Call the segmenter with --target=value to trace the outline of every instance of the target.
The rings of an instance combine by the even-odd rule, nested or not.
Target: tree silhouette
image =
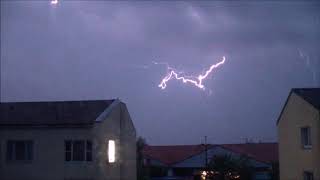
[[[143,152],[144,146],[145,148],[146,143],[145,139],[141,137],[139,137],[136,142],[137,154],[137,180],[142,180],[147,179],[147,168],[145,168],[144,163]]]
[[[225,155],[218,155],[213,157],[209,163],[208,167],[210,171],[214,172],[212,173],[206,178],[208,179],[223,180],[251,180],[252,178],[253,173],[253,169],[250,163],[248,158],[244,156],[236,157],[234,157],[229,154]]]

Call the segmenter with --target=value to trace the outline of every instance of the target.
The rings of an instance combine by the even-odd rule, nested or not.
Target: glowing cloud
[[[204,74],[200,74],[198,77],[194,78],[189,78],[193,76],[180,76],[181,72],[176,72],[174,69],[167,66],[168,70],[170,70],[170,72],[163,78],[161,82],[158,86],[159,87],[162,89],[164,89],[168,86],[167,85],[166,83],[173,78],[177,80],[181,80],[184,83],[188,83],[192,84],[197,87],[204,90],[205,88],[205,86],[203,84],[203,80],[205,80],[210,74],[214,69],[220,66],[225,63],[226,58],[223,56],[222,60],[219,62],[210,66],[211,67],[207,70],[206,70]]]

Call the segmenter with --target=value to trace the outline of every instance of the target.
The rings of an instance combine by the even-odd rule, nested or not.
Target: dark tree
[[[221,155],[217,156],[214,156],[209,163],[209,170],[213,171],[214,172],[209,179],[222,180],[251,180],[252,178],[253,173],[253,169],[250,165],[249,159],[246,157],[239,157],[235,158],[230,155]]]
[[[149,179],[147,178],[148,176],[147,169],[144,165],[144,163],[143,150],[146,144],[146,142],[144,138],[140,137],[137,140],[136,144],[137,152],[137,180],[142,180]]]
[[[251,165],[248,157],[246,156],[241,156],[240,158],[236,159],[234,159],[236,163],[235,170],[239,175],[241,180],[251,180],[254,173],[254,169]]]

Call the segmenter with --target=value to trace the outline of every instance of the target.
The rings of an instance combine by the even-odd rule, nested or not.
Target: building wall
[[[97,154],[95,158],[97,163],[97,171],[96,169],[97,180],[103,180],[107,179],[114,180],[119,180],[121,175],[120,170],[120,165],[118,157],[119,157],[120,135],[120,111],[118,107],[114,107],[112,111],[108,115],[108,117],[99,122],[96,123],[94,129],[95,143],[98,147],[97,148],[99,149]],[[110,140],[114,140],[116,144],[116,162],[111,164],[108,161],[108,141]]]
[[[58,180],[71,179],[75,180],[79,179],[84,180],[88,179],[101,180],[136,180],[136,136],[134,128],[129,115],[127,109],[119,104],[110,113],[107,117],[100,122],[95,123],[93,127],[85,128],[66,128],[62,129],[52,128],[7,129],[0,129],[0,180]],[[92,140],[93,144],[93,162],[65,162],[64,141],[69,139],[76,140]],[[34,144],[33,153],[33,161],[30,163],[8,163],[6,160],[6,140],[33,140]],[[112,164],[108,163],[108,140],[115,140],[116,144],[116,162]]]
[[[136,133],[133,125],[129,115],[127,109],[123,103],[119,103],[118,105],[114,107],[111,113],[108,117],[99,123],[96,123],[94,130],[97,143],[95,143],[100,145],[99,149],[99,153],[97,156],[97,162],[98,166],[97,168],[98,180],[106,179],[111,180],[115,179],[128,180],[136,180]],[[115,140],[116,144],[116,159],[115,163],[108,163],[108,140]]]
[[[45,179],[52,180],[61,180],[67,177],[71,177],[75,178],[79,177],[90,178],[94,176],[95,165],[91,162],[76,163],[74,162],[65,162],[64,140],[69,139],[92,139],[91,132],[89,129],[56,129],[42,128],[40,129],[22,129],[18,130],[8,129],[1,129],[0,132],[1,154],[0,171],[0,179],[7,180],[41,180]],[[6,159],[6,140],[33,140],[34,145],[33,148],[33,159],[31,163],[7,162]]]
[[[303,171],[313,171],[315,180],[320,180],[320,122],[319,111],[312,106],[310,104],[294,93],[292,93],[283,112],[280,120],[278,126],[279,153],[280,177],[281,180],[290,180],[303,179]],[[312,149],[308,150],[303,149],[301,145],[300,128],[306,126],[311,126]]]
[[[121,167],[122,173],[121,171],[122,176],[121,180],[135,180],[137,176],[136,174],[137,172],[137,167],[136,169],[137,164],[136,159],[137,152],[136,151],[136,131],[127,108],[125,104],[121,102],[121,110],[122,114],[121,119],[121,145],[122,149],[121,154]]]

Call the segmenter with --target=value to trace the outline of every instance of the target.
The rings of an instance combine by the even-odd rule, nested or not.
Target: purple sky
[[[126,102],[139,135],[145,137],[150,144],[189,144],[200,143],[206,134],[210,143],[229,143],[244,142],[246,138],[264,141],[276,141],[276,121],[290,89],[294,87],[320,87],[320,4],[315,1],[307,3],[295,1],[291,3],[287,2],[215,2],[203,1],[199,3],[188,1],[171,2],[163,1],[156,2],[66,1],[61,0],[57,6],[52,6],[49,1],[1,1],[1,101],[30,101],[104,99],[119,98]],[[212,90],[212,94],[189,85],[176,81],[169,81],[167,89],[161,90],[158,85],[166,72],[165,66],[153,65],[151,61],[166,62],[187,74],[198,74],[212,64],[217,62],[225,55],[227,59],[225,64],[217,69],[204,83],[207,88]]]

